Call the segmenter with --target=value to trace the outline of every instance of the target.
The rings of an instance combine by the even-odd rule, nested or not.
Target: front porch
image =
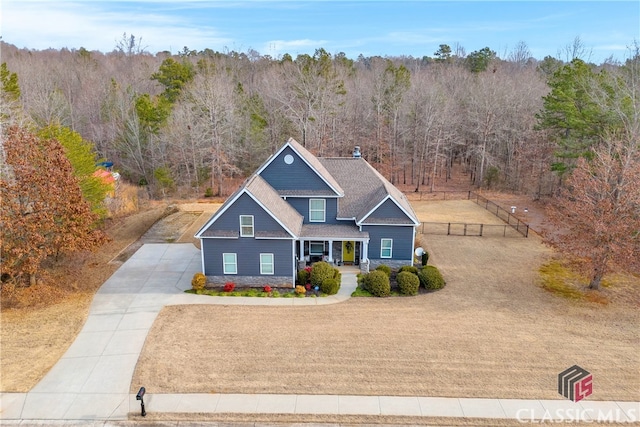
[[[357,266],[367,259],[367,252],[368,246],[366,241],[350,240],[330,240],[325,241],[315,240],[301,240],[296,243],[296,253],[298,261],[302,261],[307,265],[321,261],[328,262],[337,266],[346,265],[352,265]]]

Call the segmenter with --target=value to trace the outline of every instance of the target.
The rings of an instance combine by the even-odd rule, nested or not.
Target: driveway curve
[[[188,294],[183,291],[191,288],[191,279],[201,268],[200,252],[193,244],[145,244],[132,255],[101,287],[94,297],[86,323],[75,340],[60,360],[29,393],[1,393],[1,420],[126,420],[129,413],[139,410],[139,404],[129,392],[136,364],[148,333],[158,314],[165,305],[199,304],[252,305],[313,305],[337,303],[346,300],[356,288],[356,270],[343,272],[343,284],[338,295],[324,298],[276,298],[220,297]]]

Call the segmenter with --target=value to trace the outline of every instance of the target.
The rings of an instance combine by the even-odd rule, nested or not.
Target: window
[[[391,258],[392,256],[392,250],[393,240],[391,239],[387,239],[383,238],[382,240],[381,238],[381,258]]]
[[[260,274],[265,275],[270,275],[274,274],[274,258],[273,254],[269,253],[260,254]]]
[[[309,199],[309,222],[325,222],[325,199]]]
[[[309,254],[312,255],[323,255],[324,251],[324,242],[310,242]]]
[[[236,253],[223,253],[223,273],[226,274],[237,274],[237,262]]]
[[[254,217],[251,215],[240,215],[240,237],[254,237]]]

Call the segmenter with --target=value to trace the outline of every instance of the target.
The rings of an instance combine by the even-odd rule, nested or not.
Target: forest
[[[291,136],[319,157],[349,156],[358,145],[364,158],[405,192],[434,191],[435,179],[448,180],[454,172],[468,177],[469,186],[515,192],[533,197],[554,196],[548,216],[560,232],[548,238],[570,256],[587,260],[592,287],[597,289],[604,274],[618,265],[640,269],[640,155],[640,46],[634,42],[624,63],[610,59],[599,65],[587,62],[589,54],[578,37],[561,51],[565,57],[533,59],[524,41],[502,59],[488,47],[466,54],[463,47],[443,44],[431,57],[362,57],[354,59],[318,48],[313,55],[270,57],[251,50],[244,52],[193,51],[185,47],[179,54],[146,52],[134,35],[124,34],[110,53],[88,51],[84,48],[40,51],[19,48],[3,42],[1,68],[3,137],[1,194],[6,203],[0,214],[0,223],[12,225],[3,228],[3,255],[33,279],[42,259],[85,245],[99,245],[103,237],[95,232],[96,218],[104,217],[105,188],[95,174],[96,166],[109,164],[125,180],[152,198],[226,196]],[[89,203],[81,213],[75,199]],[[80,180],[70,185],[70,173]],[[51,231],[43,233],[44,224],[49,222]]]
[[[542,115],[554,75],[559,86],[574,78],[593,77],[605,71],[614,76],[622,73],[626,65],[610,61],[596,66],[579,59],[587,54],[579,39],[565,49],[565,59],[554,58],[534,59],[523,41],[502,60],[489,47],[467,54],[461,46],[440,45],[439,51],[425,57],[347,57],[341,53],[333,55],[320,48],[312,55],[270,57],[251,52],[192,51],[186,47],[178,54],[146,52],[134,35],[124,35],[111,52],[88,51],[84,48],[40,51],[24,49],[2,42],[3,82],[13,76],[20,89],[13,101],[22,118],[40,128],[55,124],[72,130],[94,146],[99,159],[114,163],[114,169],[129,182],[145,186],[151,198],[178,194],[190,197],[226,195],[235,188],[224,183],[248,175],[291,136],[317,155],[327,157],[349,155],[359,145],[364,157],[404,191],[433,191],[434,177],[449,178],[455,165],[468,174],[470,186],[499,188],[538,196],[552,194],[561,180],[553,165],[566,163],[557,156],[567,124],[553,123]],[[570,76],[557,76],[564,66]],[[626,63],[639,60],[636,51]]]

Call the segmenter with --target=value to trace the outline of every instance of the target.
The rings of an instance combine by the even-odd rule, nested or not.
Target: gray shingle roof
[[[213,230],[209,228],[202,232],[201,236],[204,237],[230,238],[238,238],[239,236],[239,230]]]
[[[300,235],[303,218],[292,206],[281,198],[275,189],[268,184],[261,176],[253,174],[248,180],[245,185],[246,190],[249,193],[281,222],[286,227],[296,236]]]
[[[303,224],[302,229],[301,237],[308,239],[313,238],[321,240],[335,238],[342,239],[367,239],[370,233],[361,231],[359,229],[355,224],[351,225],[345,224]]]
[[[356,222],[360,221],[389,195],[411,218],[417,222],[417,218],[405,195],[394,186],[367,162],[361,158],[320,158],[319,160],[341,185],[345,192],[345,196],[338,200],[338,218],[355,218]]]
[[[297,152],[298,152],[303,159],[316,170],[321,177],[333,188],[334,188],[339,195],[343,195],[345,192],[341,186],[330,172],[325,167],[321,161],[293,138],[291,138],[286,142]]]

